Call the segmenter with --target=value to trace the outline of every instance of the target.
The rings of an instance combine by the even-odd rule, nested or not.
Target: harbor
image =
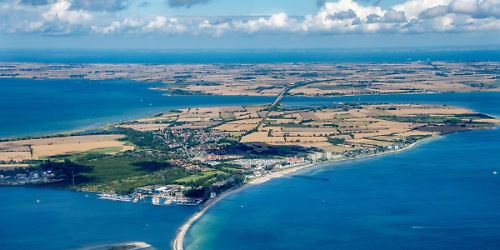
[[[149,204],[156,206],[195,206],[200,205],[204,200],[200,198],[194,198],[186,197],[182,192],[188,189],[184,186],[178,185],[166,185],[164,186],[156,185],[154,186],[150,186],[142,187],[137,189],[131,194],[126,195],[122,194],[106,193],[101,193],[97,194],[98,199],[122,202],[142,203]],[[215,198],[215,192],[210,196]]]

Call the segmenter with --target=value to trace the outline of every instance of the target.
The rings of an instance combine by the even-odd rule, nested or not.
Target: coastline
[[[194,214],[183,224],[179,228],[175,237],[172,242],[172,250],[184,250],[184,240],[187,233],[194,223],[198,221],[208,210],[226,197],[235,193],[237,193],[249,187],[262,184],[276,178],[280,178],[293,173],[306,169],[316,167],[326,167],[333,163],[342,162],[346,162],[354,160],[361,160],[387,155],[399,153],[415,147],[415,146],[423,144],[442,137],[441,135],[437,135],[420,140],[400,149],[387,151],[368,155],[350,158],[341,158],[333,160],[301,164],[301,165],[283,169],[266,175],[249,180],[248,182],[237,188],[226,192],[204,204],[202,208]]]

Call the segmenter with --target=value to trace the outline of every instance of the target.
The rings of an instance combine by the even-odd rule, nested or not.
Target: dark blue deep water
[[[179,225],[197,209],[193,207],[161,207],[145,204],[122,203],[97,199],[96,194],[53,189],[42,189],[15,187],[0,187],[0,249],[5,250],[29,249],[52,250],[72,249],[124,242],[137,241],[144,241],[159,249],[168,249]]]
[[[156,113],[182,107],[195,106],[243,104],[271,102],[273,98],[269,97],[210,96],[164,96],[162,92],[149,90],[155,85],[146,83],[139,83],[125,80],[103,81],[77,80],[43,80],[21,79],[0,79],[0,137],[25,136],[39,135],[77,129],[90,128],[104,124],[152,115]]]
[[[500,116],[500,93],[492,92],[472,92],[470,93],[446,93],[424,94],[401,94],[379,95],[349,96],[323,97],[286,96],[282,102],[285,106],[292,107],[299,107],[303,106],[310,107],[318,107],[331,105],[335,103],[402,103],[425,104],[435,104],[459,106],[468,108],[480,112],[493,115]]]
[[[247,188],[228,197],[210,209],[189,231],[186,243],[188,250],[263,249],[451,249],[500,249],[500,174],[494,174],[494,170],[500,173],[500,129],[452,134],[421,144],[414,148],[400,153],[368,159],[337,163],[305,170],[290,176]],[[500,116],[500,93],[473,93],[469,94],[450,94],[419,96],[410,95],[366,97],[353,97],[339,98],[346,102],[353,99],[357,101],[404,101],[459,104],[483,112]],[[288,98],[286,103],[298,105],[297,98]],[[337,98],[326,98],[320,102],[329,102]],[[318,101],[309,100],[309,105]]]
[[[425,48],[417,49],[413,48],[387,49],[250,49],[204,50],[104,50],[80,50],[76,49],[60,50],[0,50],[0,62],[32,62],[55,63],[149,63],[153,64],[204,63],[291,63],[306,62],[319,63],[372,62],[404,62],[421,60],[444,61],[500,61],[500,49],[496,47],[471,49],[465,48]]]

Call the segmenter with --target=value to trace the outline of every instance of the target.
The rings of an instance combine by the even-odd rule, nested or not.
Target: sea
[[[110,123],[116,123],[138,118],[150,116],[175,109],[193,106],[206,106],[251,104],[272,102],[272,97],[210,96],[206,95],[199,96],[195,95],[187,96],[165,96],[164,92],[150,90],[159,83],[140,83],[128,80],[108,80],[104,81],[79,79],[61,80],[46,79],[40,80],[13,78],[0,78],[0,138],[11,137],[36,136],[101,127]]]
[[[500,129],[445,135],[400,153],[315,167],[256,186],[249,187],[224,199],[209,210],[189,231],[186,240],[186,249],[454,249],[500,249],[500,176],[493,173],[500,172]],[[95,194],[48,188],[24,187],[0,187],[0,249],[76,249],[123,242],[144,241],[159,249],[168,249],[178,227],[199,208],[195,207],[160,207],[145,203],[136,204],[99,200]],[[149,89],[156,85],[122,80],[111,81],[63,80],[0,79],[0,138],[34,136],[91,128],[188,106],[240,105],[272,102],[272,97],[167,96]],[[500,54],[498,50],[401,50],[376,54],[320,51],[279,51],[275,53],[264,51],[243,52],[227,51],[184,52],[110,51],[81,52],[76,50],[66,51],[0,51],[0,61],[20,62],[75,63],[175,63],[332,62],[400,62],[418,60],[470,61],[500,61]],[[500,93],[454,93],[448,94],[354,96],[321,98],[285,97],[284,106],[321,106],[344,102],[380,103],[389,102],[434,103],[462,106],[500,117]]]
[[[0,249],[7,250],[20,250],[35,249],[46,250],[83,249],[127,242],[146,242],[158,249],[169,249],[171,240],[174,236],[179,225],[198,209],[194,207],[167,206],[161,207],[148,204],[110,201],[98,199],[96,194],[57,189],[24,187],[0,187]]]
[[[365,159],[333,163],[306,169],[283,178],[275,179],[261,185],[251,186],[222,200],[209,210],[189,231],[186,240],[186,250],[275,249],[416,249],[500,249],[500,133],[498,129],[451,134],[419,144],[415,147],[398,153]],[[500,117],[500,93],[470,93],[466,94],[400,95],[330,98],[337,101],[439,103],[462,106]],[[297,98],[293,98],[293,104],[297,106]],[[317,101],[306,98],[313,104]]]
[[[42,50],[36,49],[10,50],[0,49],[0,62],[7,62],[65,63],[131,63],[164,64],[209,63],[352,63],[368,63],[427,61],[446,61],[451,62],[458,61],[462,62],[485,61],[500,61],[500,46],[478,48],[458,47],[424,48],[402,48],[380,49],[371,48],[357,49],[204,49],[191,50],[187,49],[167,50],[128,50],[78,49],[46,49]]]

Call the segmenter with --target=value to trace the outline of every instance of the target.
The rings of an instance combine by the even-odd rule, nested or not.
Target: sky
[[[500,0],[0,0],[0,48],[6,49],[13,48],[67,48],[174,49],[221,48],[225,49],[252,48],[347,48],[446,47],[464,46],[471,47],[500,46]]]

